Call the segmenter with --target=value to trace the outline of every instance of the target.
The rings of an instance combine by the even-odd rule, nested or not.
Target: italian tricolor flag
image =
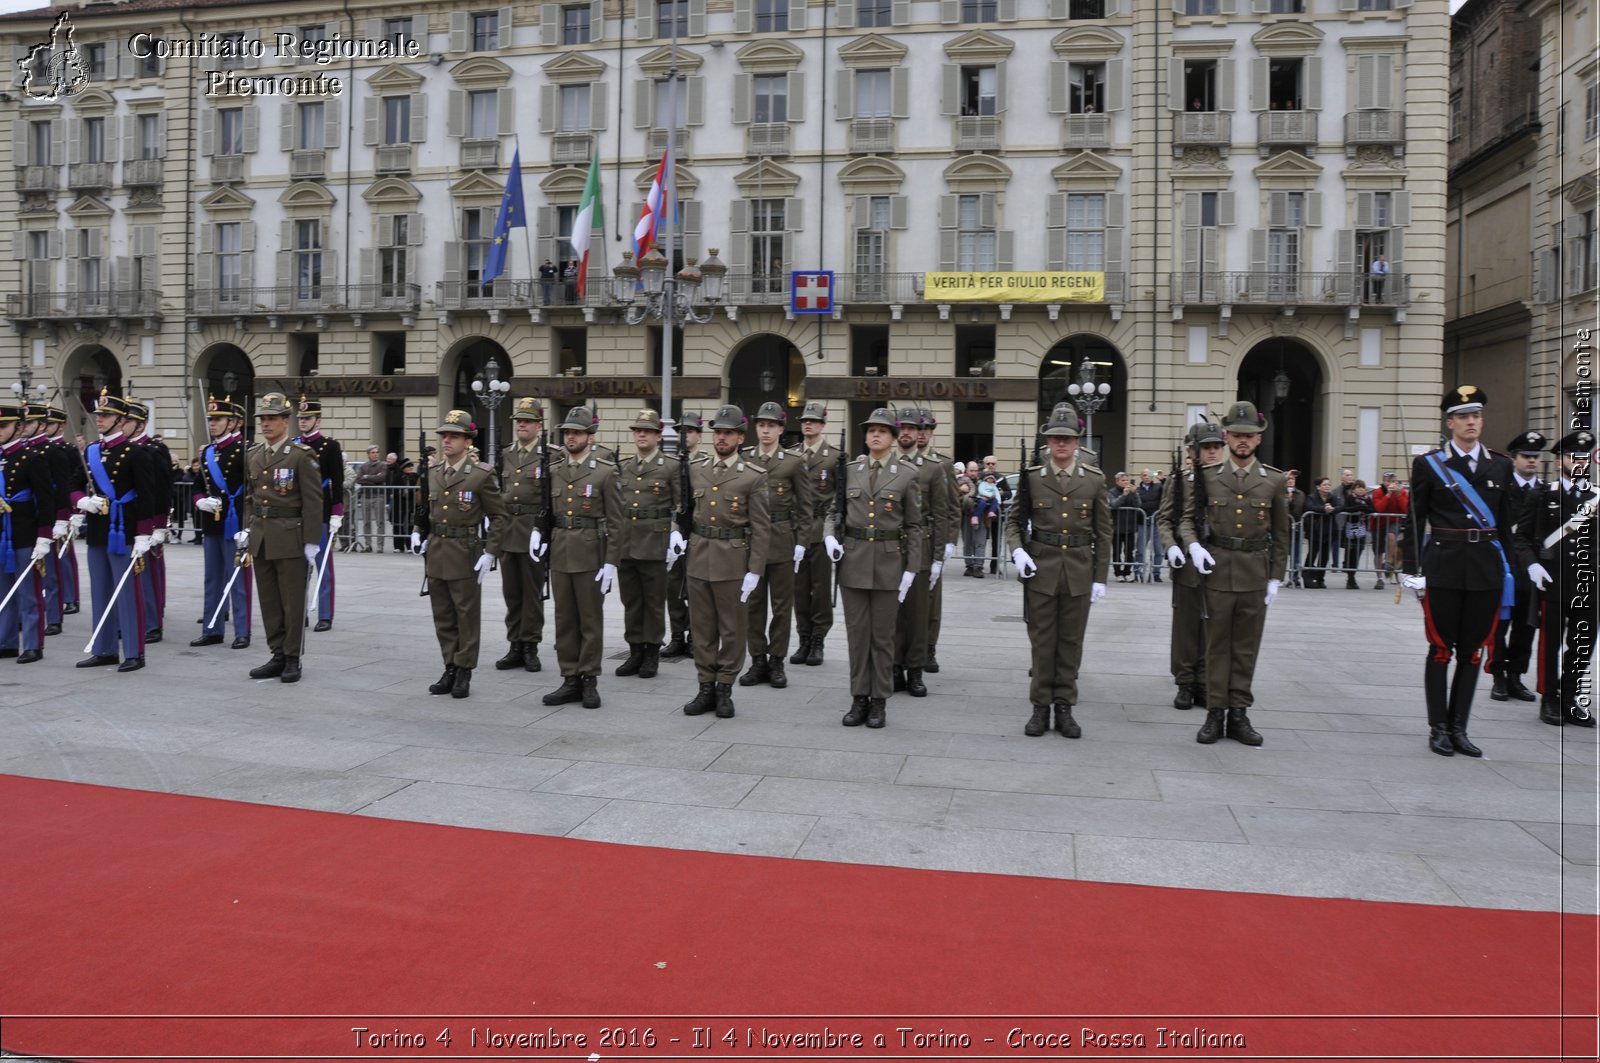
[[[586,289],[586,280],[589,267],[589,249],[591,233],[596,230],[603,230],[604,224],[600,185],[600,164],[597,154],[592,159],[579,210],[574,220],[570,240],[573,251],[579,260],[576,282],[576,294],[583,299]]]

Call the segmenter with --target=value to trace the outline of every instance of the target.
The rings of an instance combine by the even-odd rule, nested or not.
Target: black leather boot
[[[1459,662],[1452,681],[1448,725],[1449,738],[1454,751],[1465,756],[1477,758],[1483,755],[1481,749],[1472,743],[1466,732],[1478,675],[1478,668],[1467,662]]]
[[[886,725],[886,698],[869,698],[866,726],[872,729],[880,729]]]
[[[808,666],[820,666],[824,660],[824,639],[817,637],[811,641],[808,655],[804,663]]]
[[[892,668],[892,692],[901,692],[906,690],[906,676],[905,669],[897,665]]]
[[[507,653],[501,658],[494,661],[494,668],[501,671],[524,667],[525,661],[525,644],[518,642],[511,642]]]
[[[1564,715],[1558,698],[1547,695],[1540,699],[1539,720],[1544,723],[1555,726],[1562,726],[1565,721]]]
[[[542,703],[546,705],[558,705],[580,701],[583,695],[583,687],[578,676],[568,676],[563,678],[562,685],[555,690],[543,696]]]
[[[643,646],[643,659],[637,673],[639,677],[648,679],[656,677],[659,671],[659,660],[660,648],[658,644]]]
[[[735,707],[731,697],[732,683],[716,683],[715,688],[715,714],[717,718],[732,718],[735,714]]]
[[[1443,756],[1453,756],[1455,751],[1448,734],[1448,696],[1447,691],[1448,663],[1436,661],[1430,657],[1425,664],[1424,677],[1424,690],[1429,729],[1428,748],[1436,754]]]
[[[1194,703],[1193,690],[1192,686],[1188,684],[1179,684],[1173,703],[1173,707],[1180,710],[1188,710],[1192,708]]]
[[[697,716],[713,711],[716,705],[715,683],[703,682],[698,685],[697,695],[689,702],[682,706],[683,714],[690,716]]]
[[[799,665],[804,665],[809,654],[812,640],[808,637],[800,637],[798,643],[796,650],[788,659],[788,664]]]
[[[1049,727],[1051,709],[1049,705],[1032,705],[1032,714],[1024,729],[1024,734],[1029,737],[1041,737]]]
[[[538,642],[530,642],[523,644],[524,651],[523,666],[526,672],[539,672],[543,668],[538,655]]]
[[[615,669],[614,674],[619,677],[634,676],[638,674],[643,663],[644,655],[644,648],[642,644],[635,644],[629,643],[629,654],[625,661]]]
[[[597,709],[603,704],[597,689],[597,676],[590,675],[580,677],[581,701],[582,707],[589,709]]]
[[[470,687],[473,669],[468,668],[457,668],[455,679],[450,692],[452,697],[458,699],[463,699],[470,696]]]
[[[250,671],[249,676],[254,679],[279,678],[284,672],[286,657],[280,653],[273,655],[269,662]]]
[[[1073,718],[1071,705],[1063,702],[1059,702],[1054,704],[1055,731],[1065,737],[1075,739],[1081,737],[1081,728]]]
[[[841,720],[842,726],[853,727],[862,725],[866,720],[869,709],[869,699],[864,696],[857,696],[852,698],[850,708]]]
[[[1208,708],[1206,719],[1197,733],[1196,741],[1201,744],[1213,744],[1221,738],[1226,728],[1226,710]]]
[[[923,671],[929,674],[938,674],[940,667],[936,655],[936,646],[930,643],[927,653]]]
[[[669,641],[660,653],[662,657],[668,659],[675,659],[683,656],[687,653],[685,640],[682,635],[678,635]]]
[[[1254,729],[1249,720],[1247,710],[1243,709],[1231,709],[1227,711],[1226,736],[1248,746],[1259,747],[1264,743],[1263,737]]]
[[[781,656],[773,656],[768,659],[769,682],[770,686],[777,689],[787,688],[787,679],[784,661]]]
[[[1527,702],[1533,702],[1538,700],[1537,695],[1523,684],[1520,675],[1512,675],[1508,674],[1505,679],[1505,690],[1512,698]]]
[[[766,655],[758,654],[752,654],[750,668],[738,679],[739,685],[749,687],[768,681],[771,674]]]
[[[454,686],[457,670],[455,665],[446,665],[443,673],[438,681],[428,687],[429,695],[442,695],[450,693]]]
[[[1506,679],[1503,672],[1497,671],[1493,673],[1493,681],[1490,696],[1493,701],[1508,701],[1510,696]]]
[[[922,679],[923,669],[917,668],[907,668],[905,675],[904,689],[913,697],[921,698],[927,696],[928,690]]]
[[[299,656],[286,656],[284,668],[279,680],[284,683],[294,683],[299,681],[303,675]]]
[[[1207,707],[1207,693],[1205,685],[1202,681],[1191,686],[1191,692],[1193,705],[1203,709]]]

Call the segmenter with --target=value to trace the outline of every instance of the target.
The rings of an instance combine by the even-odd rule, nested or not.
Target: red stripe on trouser
[[[1430,599],[1425,595],[1422,600],[1426,636],[1432,648],[1432,659],[1439,663],[1448,663],[1451,657],[1451,649],[1442,639],[1438,633],[1431,617]]]
[[[1469,663],[1475,666],[1481,663],[1484,659],[1484,652],[1493,643],[1499,624],[1499,618],[1497,610],[1488,635],[1482,643],[1475,648]]]

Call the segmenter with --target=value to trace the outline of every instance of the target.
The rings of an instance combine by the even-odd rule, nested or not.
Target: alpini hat
[[[892,431],[898,431],[901,421],[894,412],[887,408],[877,408],[872,411],[868,418],[861,423],[861,427],[866,428],[873,426],[880,426],[885,427]]]
[[[1481,388],[1471,385],[1460,385],[1448,390],[1440,404],[1441,410],[1447,415],[1478,411],[1483,409],[1487,404],[1487,397]]]
[[[1082,425],[1077,411],[1070,406],[1059,405],[1052,410],[1051,419],[1045,424],[1042,434],[1048,437],[1062,437],[1079,438],[1082,433]]]
[[[524,397],[516,400],[510,414],[512,420],[531,420],[543,422],[544,418],[544,410],[539,400],[533,397]]]
[[[735,405],[729,404],[719,408],[710,425],[713,430],[732,430],[744,432],[748,424],[748,420],[741,409]]]
[[[1267,425],[1267,418],[1258,411],[1255,405],[1246,401],[1240,401],[1233,404],[1224,416],[1222,426],[1224,431],[1247,434],[1258,434],[1264,431]]]
[[[97,415],[102,414],[111,414],[120,418],[127,416],[128,411],[126,402],[122,397],[110,394],[107,389],[102,389],[93,413]]]
[[[704,427],[704,418],[697,412],[684,411],[679,423],[679,428],[683,431],[693,431],[700,434]]]
[[[587,406],[575,406],[570,409],[565,419],[559,427],[562,431],[569,430],[581,431],[593,434],[596,429],[596,419],[592,411]]]
[[[798,420],[813,420],[827,423],[827,408],[825,404],[817,401],[810,401],[805,404]]]
[[[1222,429],[1218,424],[1210,422],[1197,422],[1194,444],[1197,448],[1209,444],[1220,444],[1225,442]]]
[[[288,416],[294,412],[294,408],[283,393],[271,392],[262,396],[257,406],[255,416],[259,418],[267,416]]]
[[[663,423],[658,411],[651,408],[641,408],[635,415],[633,421],[630,425],[630,430],[648,430],[660,433],[663,428]]]
[[[445,416],[442,422],[436,429],[436,434],[455,433],[470,437],[475,436],[477,429],[471,417],[466,411],[458,410],[451,410]]]
[[[786,423],[787,417],[787,412],[781,405],[773,401],[763,403],[758,409],[754,417],[756,421],[766,420],[782,424]]]

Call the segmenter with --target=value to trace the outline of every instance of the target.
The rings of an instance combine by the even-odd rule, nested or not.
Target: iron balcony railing
[[[887,154],[895,151],[895,124],[892,119],[856,119],[849,122],[848,139],[848,151],[854,154]]]
[[[1381,110],[1365,110],[1346,114],[1344,121],[1345,143],[1349,149],[1364,145],[1402,145],[1405,139],[1405,116],[1403,111]]]
[[[376,150],[374,168],[376,173],[385,174],[398,174],[409,173],[413,166],[413,147],[409,144],[379,146]]]
[[[1002,127],[1000,118],[996,116],[958,116],[954,122],[954,149],[960,151],[1000,151]]]
[[[1258,116],[1257,141],[1262,148],[1283,145],[1297,146],[1314,145],[1318,142],[1318,111],[1263,111]]]
[[[435,303],[437,308],[447,310],[527,309],[536,305],[533,294],[536,281],[500,279],[488,284],[473,282],[437,282],[435,288]]]
[[[1075,114],[1066,116],[1064,120],[1064,147],[1069,150],[1101,149],[1109,148],[1111,144],[1109,116],[1104,114]]]
[[[1231,114],[1227,112],[1180,112],[1175,117],[1173,143],[1178,150],[1188,147],[1211,146],[1222,148],[1228,147],[1232,143]]]
[[[159,186],[163,183],[163,172],[164,160],[158,159],[141,159],[125,161],[123,183],[128,188]]]
[[[1172,302],[1193,305],[1264,304],[1282,306],[1346,308],[1359,305],[1404,306],[1410,301],[1407,276],[1390,273],[1380,282],[1364,273],[1321,272],[1287,273],[1264,271],[1238,272],[1203,271],[1174,273],[1170,277]]]
[[[103,162],[73,164],[69,166],[68,187],[74,191],[101,190],[111,187],[112,164]]]
[[[17,190],[22,192],[43,191],[57,191],[60,183],[60,167],[51,165],[38,165],[17,167]]]
[[[159,291],[144,289],[104,289],[93,291],[57,291],[11,294],[6,297],[7,316],[11,318],[40,320],[153,316],[159,314],[160,295]]]
[[[332,312],[367,313],[378,311],[401,313],[416,313],[421,307],[421,286],[416,284],[367,284],[345,285],[325,283],[318,285],[297,285],[285,287],[242,287],[226,286],[192,289],[191,305],[194,313],[222,316],[250,316],[297,312],[327,313]]]
[[[593,155],[594,149],[594,136],[589,132],[562,132],[554,135],[551,145],[551,163],[556,164],[587,164]]]

